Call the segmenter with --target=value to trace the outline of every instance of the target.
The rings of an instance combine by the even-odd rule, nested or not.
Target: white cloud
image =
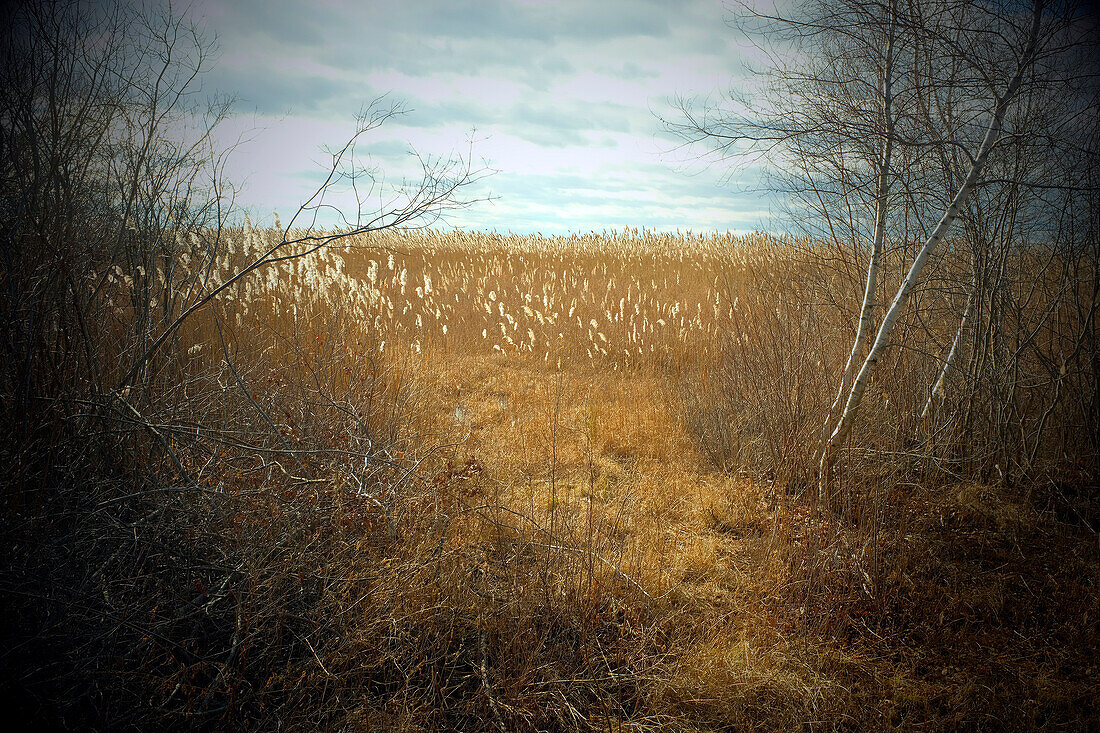
[[[687,159],[665,155],[673,143],[663,138],[652,111],[662,111],[672,95],[721,91],[739,74],[742,54],[718,0],[686,2],[570,2],[441,0],[431,3],[247,3],[210,0],[195,7],[221,39],[223,52],[209,85],[239,96],[244,113],[222,132],[224,140],[245,132],[251,140],[240,147],[230,173],[247,182],[240,199],[262,216],[277,208],[283,217],[318,184],[326,159],[319,147],[343,142],[352,129],[354,113],[373,98],[388,91],[412,111],[365,138],[363,147],[392,181],[416,175],[415,159],[405,154],[410,145],[423,153],[446,156],[464,151],[471,133],[475,139],[474,156],[487,159],[502,173],[486,182],[498,201],[454,215],[453,225],[531,231],[574,231],[626,225],[671,229],[752,229],[767,222],[760,197],[735,193],[723,181],[727,169],[688,166],[689,178],[681,167]]]

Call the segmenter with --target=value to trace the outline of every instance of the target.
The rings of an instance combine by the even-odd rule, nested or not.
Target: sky
[[[260,223],[271,223],[276,210],[284,221],[321,181],[329,159],[323,149],[341,145],[353,131],[356,114],[378,96],[406,110],[363,138],[356,152],[390,184],[418,177],[417,156],[472,156],[474,165],[496,171],[467,192],[471,198],[490,199],[449,215],[443,227],[551,234],[634,227],[660,230],[745,231],[768,227],[768,198],[753,190],[755,170],[706,163],[663,130],[656,115],[668,113],[674,96],[717,95],[748,80],[743,65],[747,47],[727,24],[730,13],[720,0],[435,0],[379,1],[196,0],[188,12],[218,39],[219,53],[203,89],[236,95],[235,115],[220,131],[222,141],[242,140],[230,160],[229,177],[242,185],[238,199]]]

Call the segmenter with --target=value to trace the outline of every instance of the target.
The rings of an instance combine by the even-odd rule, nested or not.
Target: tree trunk
[[[1028,44],[1020,63],[1005,92],[997,101],[988,127],[977,154],[973,159],[968,174],[945,212],[916,257],[885,315],[869,352],[856,377],[836,426],[823,448],[819,465],[819,495],[823,498],[827,497],[829,478],[836,460],[838,448],[850,433],[866,388],[884,350],[890,341],[894,326],[919,278],[926,263],[950,229],[961,207],[978,180],[990,153],[999,137],[1005,113],[1021,84],[1025,70],[1031,63],[1037,41],[1041,14],[1041,4],[1036,3]]]
[[[871,254],[857,329],[849,356],[842,373],[840,385],[822,428],[822,453],[826,450],[828,436],[844,396],[849,389],[856,365],[863,359],[863,352],[874,317],[876,292],[883,255],[894,136],[892,109],[892,97],[895,31],[894,15],[891,16],[883,72],[883,109],[884,117],[883,140],[876,187],[875,214]]]
[[[974,307],[977,286],[976,282],[969,294],[960,323],[950,348],[934,385],[930,391],[929,395],[921,414],[921,420],[929,420],[934,418],[937,409],[944,402],[947,379],[956,371],[954,367],[963,337],[968,326]]]

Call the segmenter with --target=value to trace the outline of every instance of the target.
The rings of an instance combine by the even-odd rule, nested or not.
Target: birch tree
[[[993,478],[1012,481],[1037,467],[1029,457],[1046,438],[1051,422],[1040,419],[1062,398],[1064,382],[1074,379],[1072,366],[1063,374],[1062,363],[1083,358],[1075,345],[1090,328],[1089,271],[1096,258],[1081,248],[1082,223],[1095,216],[1095,192],[1088,189],[1096,156],[1095,127],[1098,114],[1096,33],[1087,14],[1052,5],[1044,9],[1046,16],[1032,67],[1006,117],[1002,137],[986,165],[983,183],[973,191],[959,217],[954,238],[969,250],[970,274],[959,273],[957,302],[962,308],[953,337],[939,345],[937,369],[925,398],[917,435],[934,461],[959,461],[965,454],[995,456],[985,460],[997,465]],[[942,146],[935,156],[946,184],[958,186],[970,163],[953,149]],[[1041,356],[1033,334],[1038,330],[1065,335],[1064,352]],[[1017,310],[1017,295],[1031,301],[1041,292],[1053,298],[1040,309]],[[952,119],[957,111],[933,97],[936,107],[926,112],[930,119]],[[1043,407],[1014,404],[1022,391],[1041,401]],[[1024,254],[1029,266],[1024,272],[1012,272]]]
[[[1036,2],[1026,43],[1018,61],[1016,69],[1003,92],[997,95],[987,130],[979,148],[971,158],[970,168],[953,199],[915,258],[884,316],[869,352],[863,362],[847,395],[843,409],[822,450],[819,474],[819,489],[823,495],[827,492],[828,479],[835,463],[838,448],[850,432],[866,388],[884,349],[889,345],[894,326],[930,257],[946,236],[970,193],[978,182],[991,152],[1000,137],[1004,117],[1034,59],[1042,14],[1042,2]]]
[[[837,410],[849,389],[856,365],[864,358],[863,350],[874,319],[876,294],[883,255],[890,189],[892,181],[891,170],[895,134],[893,117],[895,49],[897,38],[897,13],[896,2],[891,2],[885,10],[886,46],[881,68],[881,156],[877,162],[874,205],[875,213],[870,257],[857,328],[849,356],[842,373],[839,388],[823,427],[823,439],[833,421]]]
[[[1002,327],[988,308],[998,298],[991,289],[1003,288],[1007,261],[1025,245],[1024,211],[1034,210],[1032,234],[1044,242],[1059,215],[1046,193],[1073,179],[1074,134],[1096,103],[1062,103],[1070,79],[1087,79],[1094,65],[1082,63],[1091,21],[1073,3],[975,3],[950,0],[922,3],[886,0],[825,3],[809,0],[775,12],[742,7],[733,24],[757,43],[765,67],[719,102],[677,99],[675,114],[665,119],[665,127],[689,144],[705,146],[709,155],[739,167],[765,162],[765,186],[779,193],[791,217],[784,224],[849,248],[866,266],[861,299],[849,302],[852,328],[846,363],[838,367],[835,397],[823,416],[820,446],[813,462],[820,496],[826,499],[837,458],[859,420],[861,405],[885,353],[895,345],[895,329],[940,253],[964,245],[971,251],[972,273],[949,282],[961,295],[953,306],[955,327],[945,343],[912,344],[934,362],[928,388],[913,414],[932,422],[951,382],[974,373],[973,362],[985,353],[979,341]],[[888,297],[879,306],[885,256],[910,252]],[[957,369],[962,354],[971,354],[964,370]]]

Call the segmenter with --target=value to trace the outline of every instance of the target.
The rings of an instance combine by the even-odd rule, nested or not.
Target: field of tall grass
[[[1081,294],[1042,278],[1077,265],[1037,251],[1016,253],[1006,267],[1034,273],[1033,286],[994,305],[1010,317],[978,322],[1007,331],[1018,386],[1006,397],[995,383],[950,383],[940,423],[918,420],[965,301],[962,255],[948,247],[906,314],[841,459],[836,491],[825,505],[812,489],[822,425],[851,343],[866,264],[858,248],[771,235],[700,235],[629,230],[560,237],[413,230],[364,235],[259,269],[194,314],[148,364],[144,389],[106,394],[68,411],[42,404],[4,440],[13,478],[9,493],[6,660],[18,716],[60,726],[307,730],[496,730],[1085,729],[1097,725],[1097,371],[1095,327],[1079,330]],[[228,231],[215,257],[198,238],[179,242],[178,255],[143,266],[80,273],[95,320],[84,324],[101,350],[97,380],[110,385],[148,342],[149,320],[172,321],[200,287],[211,291],[285,236],[248,226]],[[883,281],[896,283],[907,247],[897,244]],[[1080,271],[1080,293],[1095,273]]]

